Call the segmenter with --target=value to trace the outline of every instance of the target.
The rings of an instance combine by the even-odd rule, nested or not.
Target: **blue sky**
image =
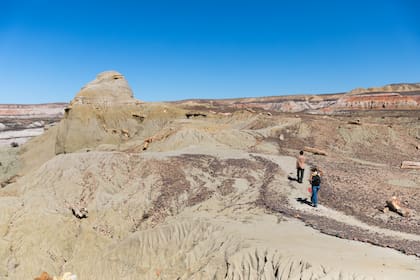
[[[165,1],[161,0],[137,1],[108,1],[0,0],[0,103],[38,103],[70,101],[83,85],[95,78],[96,74],[106,70],[116,70],[125,75],[137,98],[146,101],[176,100],[194,98],[225,98],[309,93],[313,94],[348,91],[356,87],[368,87],[400,82],[420,82],[420,4],[413,0],[351,1],[234,1],[227,0]]]

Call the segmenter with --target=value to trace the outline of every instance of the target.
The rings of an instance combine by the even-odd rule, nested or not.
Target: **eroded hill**
[[[7,175],[14,178],[0,189],[0,255],[0,279],[31,279],[45,270],[56,276],[70,270],[82,279],[417,279],[420,274],[420,261],[415,255],[420,253],[420,211],[418,170],[400,169],[402,160],[419,160],[420,128],[417,111],[378,110],[374,111],[355,110],[350,113],[346,110],[333,114],[284,113],[271,107],[253,106],[254,102],[208,101],[204,100],[169,103],[146,103],[136,100],[123,76],[115,72],[104,72],[83,89],[68,106],[62,119],[58,124],[21,147],[13,169],[9,169]],[[326,155],[305,153],[309,164],[305,173],[306,180],[311,166],[316,165],[324,171],[319,208],[315,209],[306,204],[309,183],[299,184],[293,180],[296,154],[307,146],[324,151]],[[395,194],[410,211],[410,216],[402,217],[395,213],[382,211],[386,200]],[[313,96],[312,102],[321,102]]]

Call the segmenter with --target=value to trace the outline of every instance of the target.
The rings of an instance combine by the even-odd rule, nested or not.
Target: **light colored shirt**
[[[300,155],[297,157],[296,166],[298,168],[304,169],[305,165],[305,157],[303,155]]]

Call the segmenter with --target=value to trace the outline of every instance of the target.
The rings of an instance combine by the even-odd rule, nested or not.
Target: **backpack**
[[[320,186],[321,180],[320,176],[317,174],[312,177],[312,183],[310,183],[314,186]]]

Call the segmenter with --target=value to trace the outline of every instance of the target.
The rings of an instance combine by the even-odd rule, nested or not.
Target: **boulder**
[[[386,201],[387,208],[392,211],[395,212],[404,217],[406,217],[410,215],[410,213],[409,209],[405,208],[406,207],[401,206],[401,202],[397,197],[393,196],[391,199]]]

